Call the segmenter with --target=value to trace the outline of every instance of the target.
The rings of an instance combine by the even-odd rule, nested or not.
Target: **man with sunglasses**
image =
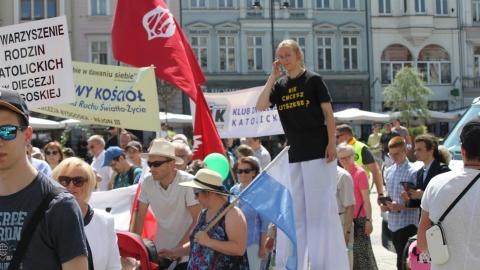
[[[148,160],[147,163],[151,173],[144,178],[139,199],[138,209],[133,232],[141,235],[145,217],[148,207],[150,206],[157,219],[157,228],[156,235],[154,240],[157,250],[175,248],[189,242],[189,234],[195,225],[201,209],[194,195],[193,188],[180,187],[179,183],[193,181],[194,176],[178,169],[174,166],[184,164],[183,159],[175,155],[175,149],[173,144],[163,139],[155,139],[152,144],[149,153],[140,154],[140,157]],[[179,265],[174,269],[187,269],[188,257],[181,259]]]
[[[109,184],[108,189],[114,189],[123,187],[127,187],[134,184],[139,182],[139,179],[142,173],[142,168],[138,166],[135,166],[129,163],[123,150],[123,149],[117,146],[110,146],[105,152],[105,157],[104,162],[102,167],[108,166],[116,173],[112,180]]]
[[[29,113],[25,102],[17,91],[0,89],[0,245],[2,251],[0,255],[0,269],[7,269],[12,261],[12,257],[27,226],[39,205],[49,193],[53,189],[61,186],[37,171],[28,160],[25,149],[32,139],[32,129],[29,125]],[[85,243],[85,234],[83,228],[83,219],[79,208],[74,197],[68,193],[60,193],[49,205],[42,220],[36,229],[21,262],[21,269],[87,269],[87,249]]]
[[[354,147],[355,151],[354,161],[360,166],[364,168],[367,173],[367,175],[371,172],[377,191],[378,197],[384,197],[384,192],[383,179],[379,168],[376,162],[372,153],[367,145],[355,139],[352,128],[348,124],[344,124],[336,126],[336,139],[338,144],[345,142]]]

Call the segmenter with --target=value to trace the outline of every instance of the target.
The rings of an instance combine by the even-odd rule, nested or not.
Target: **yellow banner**
[[[73,62],[73,69],[75,88],[76,102],[68,104],[39,108],[32,111],[60,117],[74,119],[95,124],[140,130],[153,131],[160,131],[160,127],[158,99],[153,67],[139,68],[103,65],[79,62]]]

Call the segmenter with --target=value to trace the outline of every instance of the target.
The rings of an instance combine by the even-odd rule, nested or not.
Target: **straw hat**
[[[152,155],[159,156],[168,157],[166,158],[174,159],[176,165],[180,165],[184,163],[183,159],[176,157],[174,147],[172,143],[163,139],[155,139],[150,149],[149,148],[149,153],[143,153],[139,155],[141,158],[148,159],[148,157]]]
[[[220,195],[229,196],[233,194],[227,192],[222,184],[222,176],[218,173],[212,170],[208,169],[200,169],[197,173],[192,181],[184,182],[178,184],[184,186],[191,187],[220,194]]]

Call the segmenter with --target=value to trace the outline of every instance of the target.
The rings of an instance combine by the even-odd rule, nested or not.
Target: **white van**
[[[459,120],[451,131],[447,135],[441,144],[448,149],[452,155],[452,159],[449,165],[449,167],[453,170],[460,168],[463,168],[463,163],[461,155],[460,144],[460,140],[459,133],[464,125],[466,123],[475,117],[480,117],[480,97],[475,98],[472,103],[472,104]]]

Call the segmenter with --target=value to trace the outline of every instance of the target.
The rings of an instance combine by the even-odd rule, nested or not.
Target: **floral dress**
[[[197,223],[190,235],[190,244],[191,248],[190,257],[188,265],[188,270],[204,270],[217,269],[248,270],[249,266],[246,251],[243,256],[236,256],[226,255],[215,250],[201,245],[194,241],[194,236],[197,232],[205,229],[230,203],[226,202],[219,210],[213,219],[207,223],[205,221],[207,209],[203,209],[200,215]],[[210,238],[222,241],[229,241],[226,232],[225,216],[223,216],[218,223],[213,226],[214,227],[207,232]]]

